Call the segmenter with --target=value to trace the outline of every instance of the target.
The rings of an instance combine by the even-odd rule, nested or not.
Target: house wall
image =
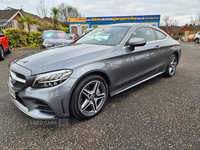
[[[184,26],[180,31],[179,29],[179,34],[181,32],[185,33],[185,31],[192,31],[192,29],[188,28],[190,27]]]
[[[22,17],[18,14],[12,19],[15,20],[19,20],[20,17]]]

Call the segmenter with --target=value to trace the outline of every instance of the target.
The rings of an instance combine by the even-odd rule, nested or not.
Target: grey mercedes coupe
[[[161,74],[171,78],[174,75],[181,56],[181,47],[179,43],[173,39],[163,31],[158,28],[148,24],[130,23],[123,23],[104,26],[96,29],[69,45],[65,45],[50,49],[40,50],[14,60],[9,65],[9,80],[8,85],[12,100],[17,107],[23,112],[32,117],[38,119],[43,119],[64,118],[72,115],[80,119],[88,119],[97,115],[103,108],[108,98],[126,90]]]

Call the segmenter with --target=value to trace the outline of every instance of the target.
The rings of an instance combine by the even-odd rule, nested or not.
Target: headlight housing
[[[47,48],[48,47],[53,47],[55,45],[51,44],[43,44],[43,46]]]
[[[72,73],[72,70],[60,70],[62,71],[58,71],[42,74],[36,75],[35,79],[32,85],[33,88],[45,88],[55,86],[61,83],[67,79]]]

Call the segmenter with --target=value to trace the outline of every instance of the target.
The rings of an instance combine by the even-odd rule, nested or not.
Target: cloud
[[[66,3],[73,6],[78,8],[81,14],[82,14],[87,17],[104,16],[118,16],[141,15],[153,15],[160,14],[161,16],[161,22],[165,15],[166,16],[170,16],[171,19],[175,19],[178,20],[180,25],[184,25],[186,23],[190,23],[190,14],[193,14],[195,16],[198,11],[199,13],[200,4],[200,0],[175,0],[177,1],[171,0],[153,0],[149,1],[145,0],[136,1],[132,0],[93,0],[94,1],[88,0],[69,0],[64,3]],[[11,7],[19,9],[23,4],[23,8],[28,12],[32,13],[37,14],[36,7],[35,8],[36,4],[37,1],[33,0],[18,0],[17,4],[15,0],[1,0],[1,2],[0,9],[4,9],[9,5]],[[63,0],[47,0],[45,1],[50,8],[56,6],[57,6],[63,2]]]

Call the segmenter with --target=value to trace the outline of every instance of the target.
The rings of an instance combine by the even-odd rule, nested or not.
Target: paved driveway
[[[171,78],[166,78],[159,76],[124,92],[109,99],[105,109],[95,118],[81,122],[73,118],[67,120],[59,120],[41,121],[35,120],[22,113],[12,102],[9,95],[7,86],[8,74],[8,63],[15,58],[19,56],[34,50],[13,50],[11,55],[6,55],[5,61],[0,61],[0,149],[45,149],[49,148],[56,149],[107,149],[143,149],[141,150],[152,149],[167,150],[171,149],[200,150],[200,44],[188,43],[181,43],[182,47],[182,57],[175,76]]]

